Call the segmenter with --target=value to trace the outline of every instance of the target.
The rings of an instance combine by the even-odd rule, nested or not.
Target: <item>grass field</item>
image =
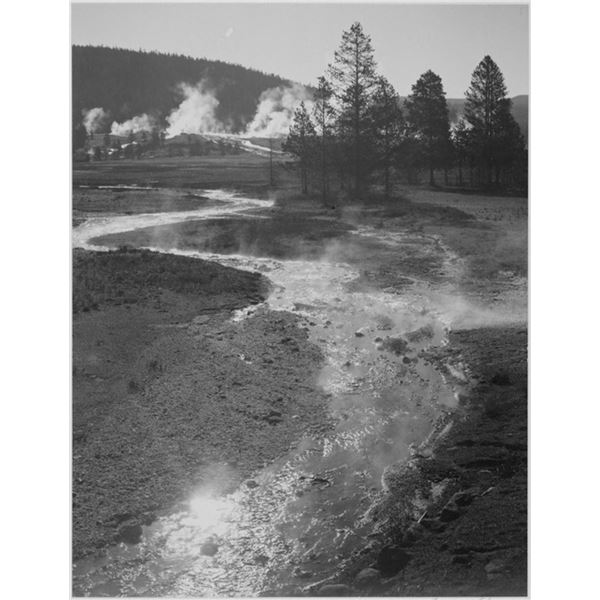
[[[84,185],[90,186],[124,184],[159,187],[190,188],[241,186],[256,186],[267,185],[270,180],[270,159],[253,154],[245,153],[236,156],[170,157],[152,159],[101,161],[86,163],[74,163],[73,174],[73,187]],[[278,185],[291,178],[285,169],[286,161],[278,157],[273,163]]]

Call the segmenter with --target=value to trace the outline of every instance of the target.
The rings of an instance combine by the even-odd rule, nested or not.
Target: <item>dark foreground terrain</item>
[[[520,328],[482,328],[452,332],[450,345],[429,356],[435,362],[448,355],[466,361],[476,384],[468,400],[463,401],[448,430],[443,430],[437,440],[417,451],[408,463],[390,468],[386,476],[387,490],[371,513],[377,524],[371,541],[355,555],[352,566],[320,591],[320,595],[437,596],[527,596],[527,330]]]

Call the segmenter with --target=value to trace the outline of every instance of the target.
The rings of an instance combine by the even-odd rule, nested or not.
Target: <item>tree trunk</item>
[[[384,182],[385,188],[385,199],[388,200],[390,195],[390,168],[388,164],[385,165],[384,179],[385,183]]]

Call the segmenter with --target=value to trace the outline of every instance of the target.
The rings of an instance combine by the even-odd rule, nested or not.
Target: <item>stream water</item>
[[[140,544],[118,544],[74,564],[74,591],[76,595],[217,596],[299,595],[330,579],[357,548],[365,547],[372,528],[367,511],[386,483],[386,466],[405,460],[428,436],[439,417],[456,406],[465,375],[455,368],[454,377],[446,377],[418,356],[421,350],[446,342],[448,317],[425,282],[416,282],[401,294],[378,291],[352,291],[348,284],[359,276],[352,265],[325,261],[279,260],[247,256],[200,253],[178,249],[169,252],[211,260],[240,269],[262,272],[273,282],[273,291],[265,303],[233,314],[232,323],[253,318],[255,311],[280,310],[295,312],[310,331],[311,340],[321,348],[326,359],[318,383],[328,395],[329,410],[336,425],[324,438],[306,437],[284,457],[255,474],[252,486],[243,485],[231,494],[218,495],[210,485],[200,491],[184,506],[166,513],[144,529]],[[232,215],[252,215],[252,209],[270,207],[270,202],[241,197],[219,190],[205,195],[224,202],[221,206],[185,212],[93,218],[73,230],[73,246],[100,250],[89,241],[97,236],[190,219],[226,218]],[[401,244],[402,234],[364,229],[357,230],[356,235],[378,236],[388,245]],[[447,252],[436,240],[423,237],[422,244],[428,251]],[[448,269],[457,269],[455,257],[447,256]]]

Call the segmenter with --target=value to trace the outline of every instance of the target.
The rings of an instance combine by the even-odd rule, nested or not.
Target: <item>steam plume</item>
[[[111,130],[111,135],[125,136],[131,133],[138,133],[144,131],[151,132],[155,124],[154,119],[145,113],[141,115],[136,116],[122,123],[119,123],[115,121],[112,123]]]
[[[108,114],[102,107],[96,107],[89,110],[82,110],[83,119],[82,121],[88,135],[94,133],[101,127],[108,116]]]
[[[167,119],[169,125],[166,131],[167,137],[172,137],[181,133],[201,134],[206,133],[221,133],[226,131],[226,127],[216,118],[216,112],[219,102],[213,93],[207,89],[205,84],[202,80],[195,87],[184,83],[179,86],[185,98],[178,107],[171,112]]]
[[[292,121],[294,112],[300,102],[304,101],[308,110],[312,109],[312,101],[310,93],[305,87],[297,84],[287,87],[279,87],[268,89],[261,94],[255,115],[252,122],[247,127],[246,134],[258,137],[274,137],[287,135]]]

